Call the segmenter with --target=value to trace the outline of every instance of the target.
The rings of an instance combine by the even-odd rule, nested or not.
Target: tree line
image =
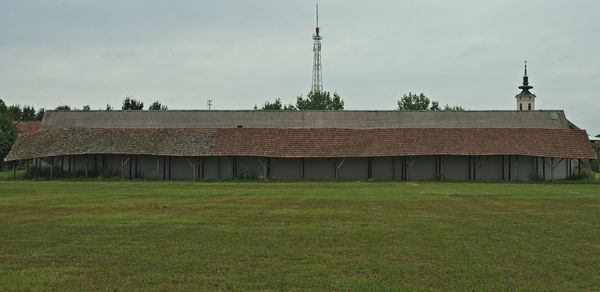
[[[259,108],[256,104],[254,108],[256,110],[344,110],[344,101],[336,91],[332,96],[330,92],[308,92],[306,99],[302,96],[297,97],[296,104],[289,104],[285,105],[282,103],[280,98],[276,98],[273,102],[267,101]],[[447,105],[442,108],[439,104],[440,103],[427,97],[422,93],[418,94],[410,92],[408,94],[404,94],[397,102],[398,105],[397,110],[402,111],[414,110],[437,111],[443,110],[446,111],[466,111],[463,107],[457,105],[453,106]]]
[[[7,106],[4,101],[0,98],[0,114],[3,117],[15,122],[20,122],[41,121],[45,112],[45,108],[40,108],[36,110],[34,106],[28,105],[23,106],[16,104]],[[144,102],[135,99],[131,97],[126,97],[123,101],[121,109],[124,110],[144,110]],[[60,105],[55,108],[55,110],[59,110],[68,111],[72,110],[91,111],[90,105],[84,105],[81,109],[67,105]],[[168,110],[167,106],[158,101],[156,101],[148,106],[147,110]],[[101,108],[98,110],[114,110],[111,105],[107,104],[105,108]]]

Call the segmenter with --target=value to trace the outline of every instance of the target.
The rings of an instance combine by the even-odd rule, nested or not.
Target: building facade
[[[20,136],[7,157],[8,162],[31,160],[38,167],[81,173],[107,172],[127,178],[178,180],[227,180],[239,178],[276,177],[280,179],[417,180],[433,179],[444,180],[487,180],[526,181],[532,179],[554,180],[568,178],[574,171],[573,159],[597,159],[584,130],[571,129],[563,111],[498,111],[436,112],[418,111],[410,112],[388,111],[111,111],[71,112],[47,111],[39,132]]]

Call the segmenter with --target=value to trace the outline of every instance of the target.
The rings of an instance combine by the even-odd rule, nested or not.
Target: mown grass
[[[226,182],[207,183],[135,181],[27,181],[0,181],[0,290],[536,290],[597,290],[600,284],[600,184],[545,184],[398,182],[284,182],[280,183]]]

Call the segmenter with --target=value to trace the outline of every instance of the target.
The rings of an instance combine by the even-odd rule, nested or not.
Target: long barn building
[[[402,180],[438,179],[453,180],[514,180],[525,181],[536,176],[548,180],[565,179],[574,172],[573,159],[587,161],[597,158],[584,130],[574,129],[561,111],[248,111],[46,111],[39,132],[21,135],[6,158],[8,162],[32,160],[35,166],[60,168],[70,172],[106,171],[128,178],[162,179],[169,180],[234,179],[241,176],[272,177],[283,179],[357,179]]]

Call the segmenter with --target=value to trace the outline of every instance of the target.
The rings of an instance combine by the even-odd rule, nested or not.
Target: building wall
[[[523,156],[428,156],[406,157],[348,158],[273,159],[250,157],[189,157],[97,155],[54,157],[54,166],[82,174],[87,165],[88,171],[101,170],[120,176],[122,169],[124,178],[188,180],[198,179],[221,180],[229,180],[240,176],[244,171],[252,177],[263,177],[266,171],[270,171],[270,175],[282,179],[303,179],[315,180],[320,179],[336,179],[336,162],[337,164],[337,178],[347,180],[364,180],[370,178],[377,180],[427,180],[440,178],[447,180],[498,180],[527,181],[536,173],[542,178],[549,181],[566,179],[573,171],[573,163],[572,159],[542,158]],[[43,167],[49,167],[50,160],[46,158],[38,162]],[[369,161],[371,161],[371,177],[369,177]],[[194,161],[196,169],[194,173]]]
[[[407,172],[408,180],[418,180],[431,179],[435,177],[435,162],[436,156],[417,156],[415,157],[410,157],[407,162]]]
[[[340,159],[336,159],[339,166],[338,173],[338,179],[355,180],[363,180],[368,179],[368,158],[344,158]]]
[[[333,160],[329,158],[319,159],[315,159],[309,158],[304,160],[304,175],[305,179],[314,179],[331,178],[335,177],[335,168],[334,164],[335,164]]]
[[[271,175],[275,176],[281,179],[302,179],[302,163],[303,163],[302,159],[271,159]]]
[[[381,158],[373,158],[372,165],[373,170],[372,171],[372,179],[381,180],[392,180],[397,179],[394,177],[401,177],[401,174],[398,172],[401,171],[401,166],[398,166],[398,159],[390,157],[383,157]]]

